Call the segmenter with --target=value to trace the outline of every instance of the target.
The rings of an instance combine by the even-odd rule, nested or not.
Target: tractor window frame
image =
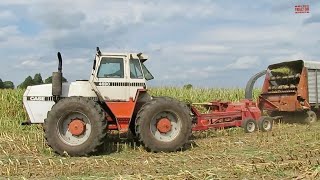
[[[97,78],[124,78],[124,60],[123,58],[113,57],[102,57],[100,61],[99,68],[97,72]],[[108,68],[107,65],[110,65]],[[112,67],[113,66],[115,67]],[[116,67],[117,66],[119,67]]]

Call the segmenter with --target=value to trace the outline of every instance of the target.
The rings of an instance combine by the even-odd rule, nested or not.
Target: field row
[[[41,125],[23,127],[18,124],[27,118],[22,106],[21,101],[23,92],[19,90],[0,91],[0,110],[3,115],[0,119],[1,130],[0,135],[0,177],[35,179],[50,177],[60,179],[95,179],[103,177],[102,179],[245,179],[279,179],[320,178],[320,126],[320,122],[312,126],[297,124],[288,124],[278,123],[274,125],[273,131],[265,133],[257,132],[248,135],[240,128],[234,128],[193,133],[193,138],[187,150],[173,153],[154,153],[146,152],[143,147],[130,138],[126,140],[120,139],[116,136],[110,136],[106,141],[103,153],[89,157],[64,157],[54,154],[45,142]],[[200,89],[194,89],[188,90],[176,88],[154,88],[150,92],[156,96],[163,95],[194,102],[205,102],[213,99],[238,100],[244,96],[244,90]]]

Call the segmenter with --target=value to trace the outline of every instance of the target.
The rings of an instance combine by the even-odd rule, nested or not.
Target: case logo
[[[34,101],[45,101],[45,97],[31,96],[27,98],[29,99],[27,100]]]

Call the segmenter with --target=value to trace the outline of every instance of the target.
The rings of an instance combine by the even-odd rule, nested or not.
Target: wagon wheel
[[[257,122],[253,119],[250,118],[248,119],[243,120],[241,127],[245,129],[243,130],[247,133],[251,133],[257,130],[258,129]]]
[[[308,124],[312,124],[316,122],[317,120],[317,116],[315,112],[311,110],[307,111],[306,111],[304,116],[303,123]]]
[[[258,123],[259,127],[260,130],[264,132],[271,131],[273,126],[273,119],[270,117],[263,116],[259,119]]]

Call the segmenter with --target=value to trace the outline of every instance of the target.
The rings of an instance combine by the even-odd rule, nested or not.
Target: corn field
[[[187,150],[171,153],[154,153],[148,152],[131,138],[125,139],[116,138],[108,139],[103,152],[97,155],[88,157],[65,157],[59,156],[52,152],[45,142],[41,125],[20,126],[21,122],[28,119],[22,104],[23,90],[0,90],[0,128],[0,179],[42,179],[46,178],[53,179],[320,179],[320,123],[311,126],[298,124],[286,124],[280,123],[274,124],[274,130],[266,133],[258,132],[246,135],[241,128],[234,128],[222,130],[213,130],[194,133],[190,146]],[[207,102],[212,100],[237,101],[244,97],[244,89],[188,89],[168,87],[160,88],[151,88],[150,93],[154,96],[170,96],[183,101],[194,102]],[[254,98],[259,94],[259,90],[254,90]]]

